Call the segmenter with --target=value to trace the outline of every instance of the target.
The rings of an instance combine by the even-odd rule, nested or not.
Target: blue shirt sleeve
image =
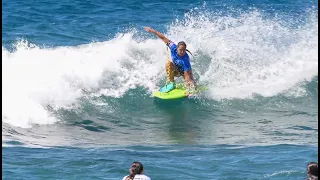
[[[176,50],[177,46],[175,43],[170,40],[168,41],[170,42],[166,45],[170,48],[171,52],[174,52]]]

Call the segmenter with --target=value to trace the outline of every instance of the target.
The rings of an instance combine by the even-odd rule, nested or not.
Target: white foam
[[[189,42],[188,46],[191,50],[208,56],[211,61],[207,65],[207,70],[200,76],[200,80],[208,83],[210,90],[210,96],[214,99],[252,98],[256,94],[268,97],[288,92],[288,90],[296,88],[302,82],[309,81],[314,77],[318,75],[318,24],[316,15],[311,15],[310,20],[304,25],[296,29],[284,25],[281,21],[263,18],[259,12],[254,11],[238,18],[226,17],[215,17],[214,14],[206,13],[205,16],[193,16],[187,15],[184,21],[174,23],[169,30],[169,34],[176,40],[184,39]],[[291,94],[296,96],[303,95],[301,90],[296,92],[300,94]],[[203,55],[193,61],[202,61]],[[196,62],[197,65],[203,62]]]
[[[74,107],[78,98],[84,96],[83,90],[95,93],[97,95],[102,95],[120,97],[129,89],[135,88],[138,85],[156,89],[155,83],[151,79],[155,80],[158,72],[162,69],[164,60],[160,54],[165,54],[165,49],[159,40],[150,40],[139,43],[132,39],[132,33],[120,34],[112,40],[101,43],[93,43],[74,47],[40,48],[30,44],[26,41],[20,41],[16,46],[17,50],[11,53],[2,47],[3,83],[3,121],[13,125],[24,127],[29,127],[32,123],[41,124],[49,124],[57,121],[46,108],[49,104],[54,109]]]

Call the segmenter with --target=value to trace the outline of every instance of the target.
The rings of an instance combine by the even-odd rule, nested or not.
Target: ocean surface
[[[263,179],[294,180],[306,178],[306,164],[311,161],[318,161],[318,0],[254,0],[204,1],[180,0],[148,1],[144,0],[118,1],[63,0],[59,1],[2,0],[2,179],[121,179],[129,173],[129,167],[133,161],[140,161],[144,166],[146,175],[155,180],[184,179],[250,180]],[[153,98],[151,94],[165,83],[165,44],[154,35],[145,31],[143,26],[149,26],[161,32],[174,42],[184,40],[194,56],[191,62],[198,84],[207,86],[208,90],[193,98],[173,101],[161,101]]]

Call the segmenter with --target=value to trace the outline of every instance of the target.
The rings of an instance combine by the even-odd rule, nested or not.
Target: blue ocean
[[[151,1],[142,0],[120,1],[63,0],[59,1],[2,0],[2,179],[77,179],[108,179],[118,180],[129,174],[130,165],[134,161],[140,161],[144,167],[144,174],[154,180],[186,179],[241,180],[253,180],[264,179],[289,180],[306,179],[306,163],[318,160],[318,0],[251,0],[206,1],[178,0]],[[191,60],[193,72],[198,84],[206,86],[207,90],[194,97],[180,100],[163,101],[152,98],[152,93],[165,84],[166,45],[153,34],[145,31],[144,26],[151,27],[162,33],[174,42],[185,41],[193,56]]]

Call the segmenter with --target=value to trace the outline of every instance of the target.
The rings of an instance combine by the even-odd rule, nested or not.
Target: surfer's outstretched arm
[[[147,32],[151,32],[155,34],[156,35],[161,39],[167,44],[168,44],[170,40],[162,34],[159,32],[149,27],[145,27],[145,29]]]

